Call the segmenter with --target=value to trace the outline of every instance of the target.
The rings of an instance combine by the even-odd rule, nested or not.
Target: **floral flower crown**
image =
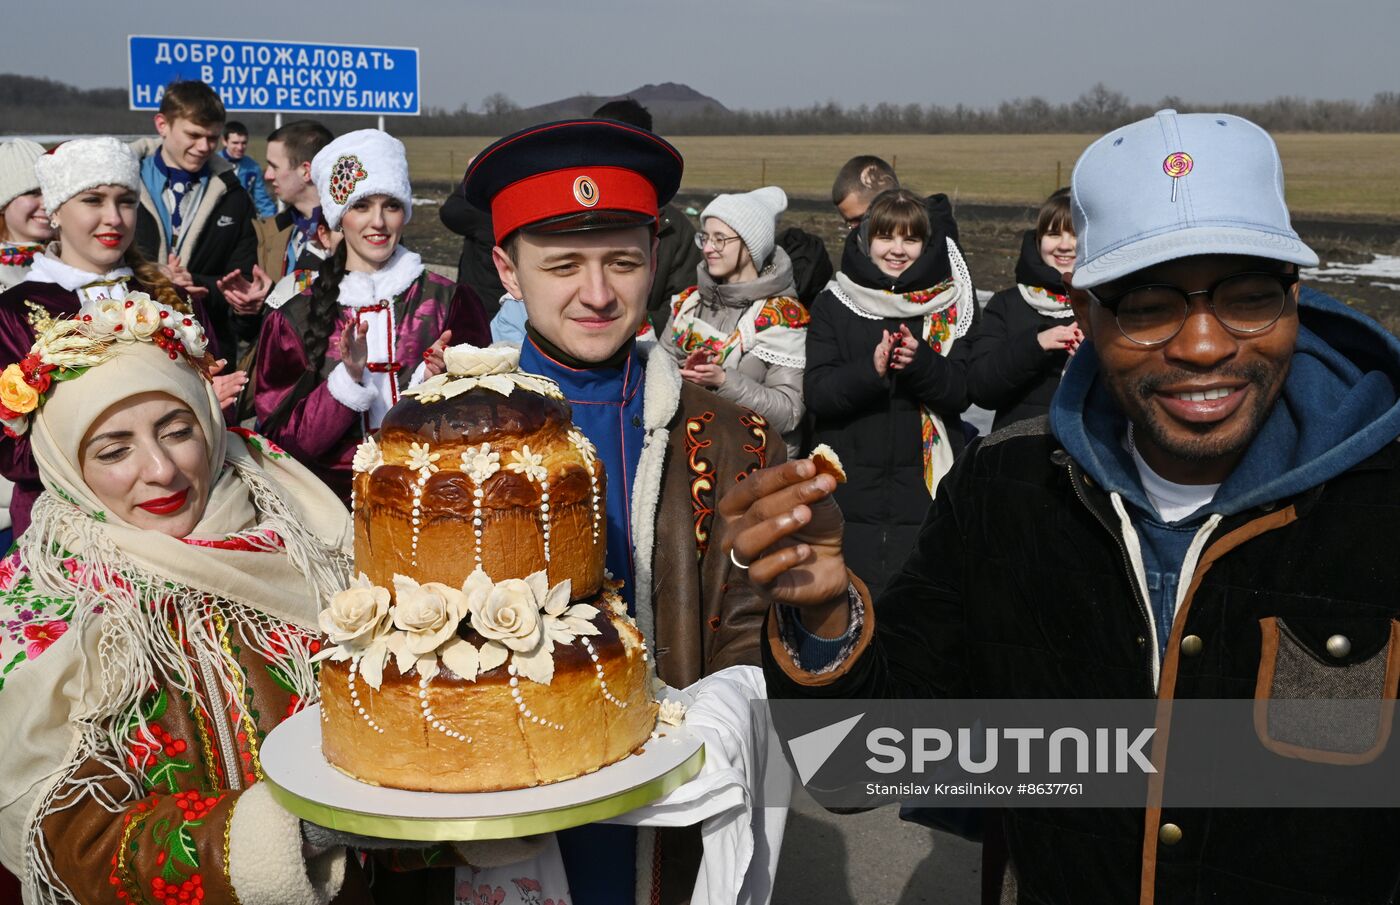
[[[30,415],[48,398],[55,383],[73,379],[109,359],[123,343],[150,342],[165,351],[173,361],[183,355],[198,371],[208,374],[207,338],[196,318],[155,302],[147,293],[131,292],[123,300],[103,299],[83,307],[76,318],[55,318],[35,302],[26,302],[36,339],[28,355],[0,371],[0,423],[9,437],[21,437],[28,429]]]

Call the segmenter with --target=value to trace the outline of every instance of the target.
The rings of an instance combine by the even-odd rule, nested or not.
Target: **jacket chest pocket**
[[[1380,617],[1289,617],[1261,618],[1261,655],[1255,691],[1254,724],[1261,744],[1278,755],[1335,765],[1357,765],[1372,762],[1385,748],[1391,732],[1397,684],[1400,679],[1400,622]]]

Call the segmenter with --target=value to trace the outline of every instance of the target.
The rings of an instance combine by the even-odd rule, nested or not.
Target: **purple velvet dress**
[[[254,373],[254,400],[259,430],[316,473],[345,501],[349,501],[354,451],[363,438],[374,430],[366,415],[347,406],[332,394],[327,378],[339,363],[337,348],[341,331],[356,320],[355,309],[341,307],[321,368],[313,373],[305,343],[312,289],[308,289],[265,317],[259,338]],[[393,360],[384,364],[369,363],[369,370],[388,369],[397,390],[406,389],[425,352],[445,330],[452,330],[451,344],[490,345],[490,330],[483,305],[471,290],[425,270],[422,277],[393,299]]]
[[[55,317],[74,317],[80,310],[79,294],[52,283],[25,281],[0,294],[0,370],[19,361],[29,353],[36,336],[28,318],[30,312],[25,302],[33,302]],[[9,508],[16,539],[27,528],[33,503],[43,489],[32,454],[28,436],[16,438],[0,435],[0,473],[16,484]],[[192,309],[204,328],[209,341],[209,352],[218,358],[219,349],[206,312],[201,302],[195,302]],[[147,287],[133,279],[128,285],[128,292],[150,292]]]

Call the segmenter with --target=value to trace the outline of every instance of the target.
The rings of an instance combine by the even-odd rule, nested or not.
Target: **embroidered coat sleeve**
[[[721,589],[719,614],[710,617],[703,631],[710,635],[710,643],[703,674],[709,674],[731,666],[761,664],[762,629],[769,604],[766,596],[749,581],[745,572],[734,566],[728,554],[733,542],[721,518],[717,520],[710,547],[706,551],[701,566],[703,581],[717,583]],[[786,460],[786,452],[780,437],[774,434],[769,453],[769,465],[777,465]]]
[[[841,341],[841,321],[853,316],[846,314],[842,305],[828,295],[822,304],[813,305],[807,332],[807,366],[804,378],[804,397],[807,408],[819,418],[841,418],[857,413],[884,397],[889,391],[889,383],[875,372],[873,361],[874,346],[857,356],[848,357]]]
[[[734,665],[759,665],[762,623],[768,606],[765,596],[749,583],[745,572],[734,566],[728,554],[732,542],[722,519],[716,518],[716,506],[727,491],[755,470],[784,461],[786,454],[782,439],[761,416],[728,403],[703,388],[683,382],[679,410],[671,428],[665,467],[661,480],[654,539],[646,542],[651,549],[657,675],[674,687],[684,687],[713,672]],[[646,492],[639,477],[638,494]]]
[[[74,807],[52,809],[42,823],[41,835],[52,856],[53,872],[79,902],[182,903],[204,902],[208,905],[325,905],[339,890],[345,878],[345,851],[338,848],[303,861],[300,821],[279,806],[261,782],[241,792],[188,790],[171,794],[154,793],[126,803],[112,812],[87,795]],[[102,771],[96,763],[86,763],[75,774],[74,781],[98,782]],[[123,785],[112,781],[102,785],[103,793],[120,796]]]
[[[256,390],[254,405],[261,432],[303,462],[315,461],[326,455],[357,422],[360,413],[336,398],[328,381],[318,379],[310,371],[303,339],[279,310],[267,313],[260,335],[256,360]],[[316,385],[302,396],[277,423],[267,423],[269,419],[298,388],[312,381]]]
[[[95,682],[100,682],[101,626],[70,630],[73,601],[38,593],[16,552],[0,561],[0,707],[7,731],[0,733],[0,759],[7,767],[0,781],[0,857],[16,876],[29,874],[40,902],[68,901],[57,896],[63,888],[77,902],[171,903],[299,903],[322,905],[341,887],[347,865],[341,849],[308,861],[303,860],[299,820],[276,805],[263,784],[254,782],[241,792],[228,790],[218,746],[201,720],[208,712],[168,685],[151,692],[140,708],[147,728],[136,731],[117,757],[82,756],[76,724],[93,705],[81,703]],[[112,758],[126,771],[142,770],[139,783],[115,775]],[[75,559],[64,565],[76,579],[84,567]],[[265,711],[286,702],[258,698]],[[70,771],[64,761],[77,756]]]

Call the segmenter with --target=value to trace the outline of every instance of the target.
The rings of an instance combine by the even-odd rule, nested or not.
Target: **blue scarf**
[[[527,336],[522,345],[520,366],[523,371],[540,374],[556,381],[571,405],[573,422],[595,445],[607,472],[607,522],[606,567],[613,577],[624,582],[622,592],[630,612],[635,613],[634,600],[635,571],[632,559],[631,496],[645,435],[642,419],[644,368],[633,346],[620,366],[614,367],[573,368],[559,362],[547,354]]]
[[[288,244],[287,255],[287,273],[295,271],[301,255],[314,237],[317,226],[322,220],[322,210],[320,206],[316,206],[308,216],[303,217],[295,206],[289,206],[287,209],[291,216],[294,235]]]
[[[170,212],[170,223],[173,234],[178,234],[181,228],[183,215],[182,210],[183,202],[195,183],[203,180],[209,173],[207,163],[200,171],[192,173],[177,167],[171,167],[165,162],[161,153],[157,152],[153,157],[156,168],[165,179],[175,198],[175,203]]]

